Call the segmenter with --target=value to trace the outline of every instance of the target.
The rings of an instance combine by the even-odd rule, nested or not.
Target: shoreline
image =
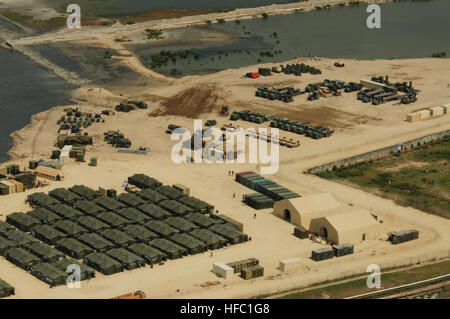
[[[237,9],[231,12],[215,13],[177,18],[170,19],[152,20],[131,25],[116,25],[105,27],[88,26],[80,29],[71,30],[67,31],[66,29],[38,36],[21,38],[9,41],[14,45],[24,45],[72,40],[85,40],[100,37],[108,37],[113,38],[117,36],[150,28],[161,29],[170,29],[205,24],[209,21],[216,24],[218,19],[222,19],[226,21],[232,21],[238,19],[245,19],[262,18],[261,14],[266,12],[269,16],[274,15],[289,14],[297,12],[308,12],[314,10],[319,6],[330,6],[330,9],[340,5],[349,6],[354,0],[311,0],[306,2],[299,2],[287,4],[278,4],[253,8],[247,8]],[[359,4],[383,3],[394,2],[393,0],[359,0]]]

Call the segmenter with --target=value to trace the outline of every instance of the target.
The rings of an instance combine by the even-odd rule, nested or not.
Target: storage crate
[[[345,256],[346,255],[353,254],[354,252],[354,245],[349,243],[346,244],[336,245],[333,246],[334,254],[335,257]]]
[[[301,239],[305,239],[308,238],[309,233],[307,229],[302,226],[296,226],[294,229],[294,236],[295,236]]]
[[[329,259],[334,257],[334,252],[333,248],[329,247],[326,248],[323,248],[314,250],[313,249],[311,258],[316,261],[319,261]]]
[[[240,273],[241,273],[241,277],[246,280],[252,279],[256,278],[261,277],[264,275],[264,267],[263,267],[259,265],[256,265],[254,266],[242,269]]]

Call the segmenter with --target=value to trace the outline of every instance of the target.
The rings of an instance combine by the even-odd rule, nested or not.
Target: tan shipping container
[[[415,122],[420,121],[420,114],[417,112],[413,113],[411,113],[407,115],[407,122]]]
[[[5,166],[0,166],[0,175],[8,176],[7,175],[7,167]]]
[[[284,272],[292,271],[300,268],[301,264],[301,259],[299,258],[290,258],[292,259],[280,260],[279,265],[279,269]]]
[[[447,105],[443,105],[442,107],[444,110],[444,114],[449,114],[450,104],[445,104]]]
[[[444,108],[440,106],[436,107],[433,107],[429,109],[432,117],[442,116],[444,113]]]
[[[431,114],[431,111],[429,110],[423,110],[416,112],[419,113],[421,121],[422,120],[430,118]]]
[[[1,185],[2,184],[8,187],[9,189],[9,194],[11,194],[15,193],[16,187],[16,185],[8,181],[1,181]]]
[[[18,193],[20,192],[24,192],[24,185],[21,183],[15,180],[12,179],[8,181],[14,184],[15,184],[16,188],[16,192]]]

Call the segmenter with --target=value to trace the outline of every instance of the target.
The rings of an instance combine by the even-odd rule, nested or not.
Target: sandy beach
[[[253,238],[250,242],[215,251],[213,258],[207,253],[167,262],[164,266],[129,271],[107,277],[101,276],[83,284],[83,289],[50,288],[30,275],[27,281],[22,281],[24,271],[1,259],[0,278],[5,278],[18,289],[15,298],[106,298],[139,289],[145,291],[150,298],[243,298],[308,286],[314,283],[362,273],[369,263],[377,263],[387,268],[449,256],[450,243],[450,221],[424,213],[410,207],[399,207],[393,202],[365,192],[302,173],[308,168],[449,128],[448,116],[415,123],[405,123],[406,114],[416,110],[446,103],[450,95],[447,81],[450,69],[445,60],[431,59],[365,61],[343,60],[346,68],[338,69],[333,67],[334,59],[299,59],[291,62],[304,62],[324,70],[321,77],[349,81],[369,78],[374,75],[389,74],[392,81],[412,80],[421,92],[419,101],[411,105],[395,105],[394,101],[375,107],[356,100],[354,93],[309,102],[304,95],[289,104],[261,99],[254,96],[255,88],[260,85],[290,85],[302,87],[318,78],[309,74],[298,78],[284,74],[253,80],[243,77],[244,73],[254,70],[257,66],[225,71],[205,76],[194,76],[173,80],[170,85],[152,89],[110,92],[99,88],[83,88],[76,91],[77,106],[83,111],[97,112],[130,98],[143,100],[149,102],[149,109],[117,114],[106,119],[105,123],[96,124],[87,130],[98,141],[89,148],[85,158],[98,157],[99,167],[90,167],[85,163],[72,162],[64,166],[66,181],[51,184],[40,191],[82,183],[95,188],[99,187],[120,189],[123,180],[137,172],[148,174],[168,184],[181,183],[190,186],[192,195],[212,203],[219,211],[243,223],[245,232]],[[192,129],[193,117],[205,120],[215,118],[219,126],[230,121],[218,115],[221,105],[229,105],[231,110],[249,109],[288,117],[294,119],[306,119],[315,124],[327,125],[337,131],[332,137],[318,141],[283,131],[282,136],[300,140],[301,147],[292,149],[280,148],[280,172],[268,178],[303,195],[329,192],[339,200],[345,210],[365,208],[383,218],[382,234],[399,229],[418,228],[421,233],[420,239],[397,247],[386,242],[386,234],[379,240],[357,243],[354,255],[333,260],[316,263],[308,258],[311,250],[321,245],[308,241],[300,241],[292,235],[293,226],[274,216],[270,209],[257,211],[257,218],[253,220],[253,210],[242,203],[240,198],[250,190],[238,184],[226,173],[230,170],[238,171],[257,170],[256,164],[175,164],[170,161],[170,151],[173,143],[165,132],[169,122]],[[13,134],[16,143],[10,154],[16,158],[13,162],[25,167],[29,159],[47,158],[57,135],[56,121],[62,114],[62,106],[34,116],[31,125]],[[265,277],[246,282],[237,277],[222,282],[218,287],[200,288],[201,283],[218,279],[210,272],[213,262],[226,262],[255,256],[266,269]],[[131,139],[135,147],[146,146],[151,150],[147,156],[120,153],[102,141],[102,133],[111,129],[118,129]],[[31,191],[1,198],[2,220],[9,212],[30,210],[24,203],[24,199]],[[190,91],[190,105],[198,105],[200,109],[177,108],[178,112],[167,108],[167,101],[175,101],[178,94]],[[279,260],[294,257],[302,257],[302,267],[297,271],[283,273],[277,269]],[[221,101],[210,106],[204,96],[215,96],[214,101]],[[255,124],[238,121],[240,126],[246,128]],[[153,113],[164,114],[157,117],[148,115]]]

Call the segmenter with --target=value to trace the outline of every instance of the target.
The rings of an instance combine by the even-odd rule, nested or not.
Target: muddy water
[[[13,144],[9,134],[16,130],[21,129],[30,122],[31,115],[44,111],[54,106],[61,105],[70,104],[70,100],[71,92],[75,87],[68,84],[54,75],[49,71],[41,67],[24,56],[20,54],[6,49],[0,48],[0,152],[0,162],[6,161],[10,158],[6,154]]]
[[[65,0],[46,0],[49,6],[55,7],[60,11],[69,4],[74,3],[80,4],[81,8],[90,14],[103,17],[114,17],[135,14],[151,10],[182,9],[211,9],[240,8],[255,7],[274,4],[285,4],[297,1],[295,0],[208,0],[105,0],[79,0],[76,2]]]
[[[450,44],[448,35],[450,31],[450,0],[435,0],[430,2],[406,2],[381,4],[381,29],[368,29],[366,25],[366,6],[325,9],[309,12],[275,16],[264,19],[243,20],[238,24],[231,22],[199,27],[205,29],[212,29],[220,33],[227,32],[234,35],[234,40],[220,43],[205,40],[201,44],[189,46],[172,43],[165,47],[148,45],[134,48],[147,66],[151,66],[151,56],[163,50],[176,50],[193,49],[200,53],[200,59],[177,60],[175,64],[171,62],[165,67],[155,68],[156,71],[169,75],[174,67],[184,75],[209,73],[231,68],[236,68],[261,62],[274,62],[283,61],[302,56],[318,56],[334,58],[376,59],[383,58],[408,58],[429,57],[435,52],[447,51],[447,56],[450,56]],[[274,57],[260,57],[260,51],[270,51]]]

